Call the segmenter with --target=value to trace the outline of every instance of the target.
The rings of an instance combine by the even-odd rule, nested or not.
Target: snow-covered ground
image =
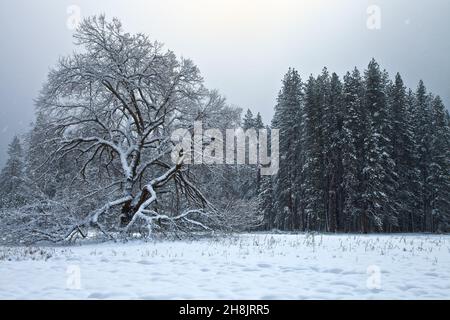
[[[450,236],[426,235],[287,235],[253,234],[226,238],[191,241],[86,245],[78,247],[54,248],[0,248],[0,299],[227,299],[450,299]]]

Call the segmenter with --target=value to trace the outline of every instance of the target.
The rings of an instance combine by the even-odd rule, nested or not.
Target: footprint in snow
[[[118,262],[124,263],[128,263],[131,261],[127,259],[120,259],[122,260],[118,260]]]
[[[100,292],[96,292],[91,294],[88,296],[88,299],[101,300],[105,300],[109,299],[114,296],[119,296],[118,294],[104,293]]]
[[[432,272],[426,272],[428,273],[424,273],[424,275],[432,277],[438,277],[440,276],[436,273]]]
[[[331,283],[333,285],[340,286],[353,287],[351,288],[355,287],[354,284],[350,283],[351,282],[340,281],[336,281]]]
[[[155,263],[148,261],[142,260],[137,262],[137,263],[144,265],[152,265]]]
[[[343,270],[338,268],[332,268],[330,269],[324,269],[323,272],[328,273],[330,273],[339,274],[343,272]]]

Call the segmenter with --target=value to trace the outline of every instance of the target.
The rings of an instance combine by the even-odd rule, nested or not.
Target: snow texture
[[[172,242],[168,241],[99,244],[74,247],[0,248],[0,299],[6,299],[450,299],[450,236],[427,235],[327,235],[248,234],[227,238]]]

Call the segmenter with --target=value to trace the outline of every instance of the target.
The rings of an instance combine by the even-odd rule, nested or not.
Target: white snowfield
[[[7,299],[450,299],[450,236],[430,235],[297,235],[247,234],[227,238],[172,242],[137,242],[122,244],[113,243],[60,248],[0,248],[0,299]]]

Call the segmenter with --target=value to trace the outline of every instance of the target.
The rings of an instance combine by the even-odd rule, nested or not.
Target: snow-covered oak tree
[[[173,52],[165,50],[161,43],[153,42],[144,34],[131,34],[124,32],[118,19],[107,21],[104,16],[85,18],[75,33],[75,44],[82,49],[68,57],[62,58],[59,63],[50,73],[37,101],[38,113],[47,119],[47,129],[56,137],[50,142],[56,146],[47,159],[47,163],[65,158],[81,163],[79,174],[86,179],[95,172],[103,172],[110,180],[102,186],[107,190],[113,186],[120,191],[109,193],[102,204],[69,229],[65,237],[71,237],[76,233],[83,234],[84,227],[96,227],[105,234],[109,232],[101,223],[101,217],[115,215],[122,231],[130,231],[138,222],[143,223],[151,230],[166,225],[177,225],[187,228],[209,229],[204,222],[209,212],[214,210],[188,175],[181,154],[178,162],[174,164],[169,160],[174,144],[171,140],[171,131],[182,126],[189,128],[196,121],[207,117],[207,112],[216,112],[224,106],[224,100],[215,92],[206,89],[198,69],[191,60],[177,58]],[[160,194],[175,191],[185,196],[192,206],[176,214],[161,213],[156,207]],[[167,188],[172,183],[175,188]]]

